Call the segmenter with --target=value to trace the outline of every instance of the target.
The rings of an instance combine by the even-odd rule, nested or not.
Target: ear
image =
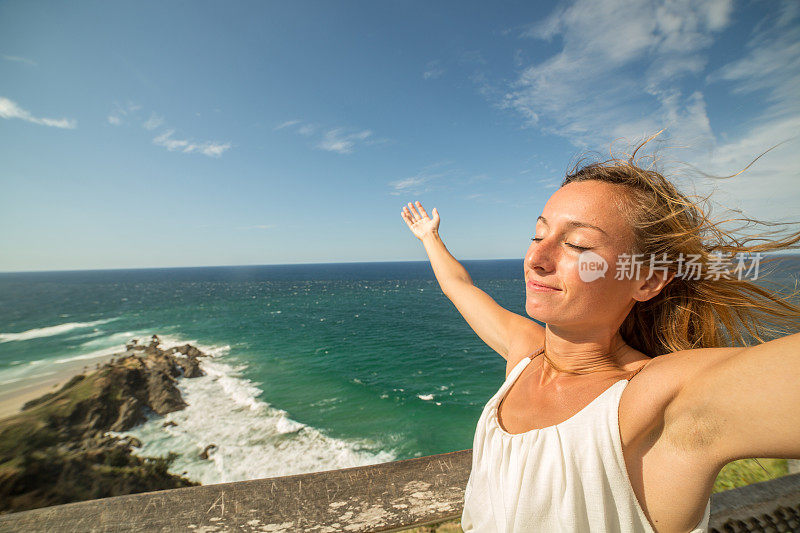
[[[643,280],[639,280],[639,284],[633,296],[635,300],[644,302],[654,297],[669,283],[674,279],[675,273],[670,271],[666,272],[662,270],[654,270],[647,273],[647,278]]]

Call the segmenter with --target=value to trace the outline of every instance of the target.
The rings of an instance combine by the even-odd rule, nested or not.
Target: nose
[[[545,272],[549,272],[553,270],[555,263],[555,255],[556,251],[547,237],[539,241],[531,242],[525,258],[525,263],[526,267],[533,270],[538,268]]]

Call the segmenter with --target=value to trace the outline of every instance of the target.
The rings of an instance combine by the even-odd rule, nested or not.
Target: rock
[[[188,356],[185,358],[176,358],[175,360],[177,364],[183,371],[183,377],[190,378],[200,377],[206,375],[205,372],[200,369],[199,362],[195,356]]]
[[[135,397],[131,397],[121,406],[117,420],[113,423],[109,429],[116,432],[123,432],[147,420],[142,411],[141,401]]]
[[[198,349],[191,345],[187,344],[175,348],[180,353],[189,357],[207,357],[207,355],[202,352]]]
[[[144,360],[146,367],[152,372],[165,374],[173,378],[179,377],[181,374],[177,359],[171,356],[168,356],[162,353],[155,353],[157,354],[152,354]]]
[[[162,427],[170,427],[177,426],[177,424],[173,421],[168,421],[163,424],[162,423]]]
[[[175,385],[175,379],[168,375],[163,373],[149,373],[147,380],[147,402],[152,410],[162,416],[171,412],[182,410],[187,404],[183,401],[179,391]]]
[[[206,447],[203,452],[199,455],[200,459],[207,460],[208,458],[208,452],[213,449],[217,448],[216,444],[211,444],[207,446]]]
[[[196,358],[206,355],[189,344],[164,351],[158,347],[160,340],[155,335],[146,347],[133,338],[126,346],[127,351],[103,365],[97,364],[94,372],[73,377],[61,389],[26,403],[22,412],[0,421],[0,466],[15,460],[20,466],[0,471],[0,514],[90,499],[188,486],[199,484],[167,472],[167,468],[177,455],[171,453],[165,458],[139,458],[131,453],[131,447],[141,448],[142,443],[134,437],[119,438],[107,435],[107,431],[126,431],[146,420],[150,411],[160,415],[182,409],[186,406],[177,387],[177,378],[204,375]],[[206,446],[201,456],[205,460],[217,445]],[[168,421],[162,427],[178,426],[174,421]],[[78,395],[73,391],[80,386]]]

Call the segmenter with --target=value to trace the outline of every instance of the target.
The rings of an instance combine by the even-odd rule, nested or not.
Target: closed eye
[[[592,248],[587,247],[583,247],[568,243],[565,243],[566,245],[578,250],[585,251],[590,249]],[[539,238],[533,237],[531,240],[535,242],[539,242],[543,239]]]

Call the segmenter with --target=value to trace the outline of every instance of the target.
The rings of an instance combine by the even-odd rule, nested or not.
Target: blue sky
[[[688,193],[717,189],[719,203],[769,221],[799,220],[800,183],[800,5],[796,2],[578,0],[573,2],[176,2],[4,2],[0,4],[0,261],[1,271],[406,260],[425,260],[424,250],[399,217],[403,204],[418,199],[441,214],[440,234],[458,259],[522,258],[543,205],[575,157],[588,149],[606,154],[666,127],[660,148],[664,163]],[[693,177],[678,161],[721,176],[737,172],[765,149],[784,141],[744,174],[723,182]]]

